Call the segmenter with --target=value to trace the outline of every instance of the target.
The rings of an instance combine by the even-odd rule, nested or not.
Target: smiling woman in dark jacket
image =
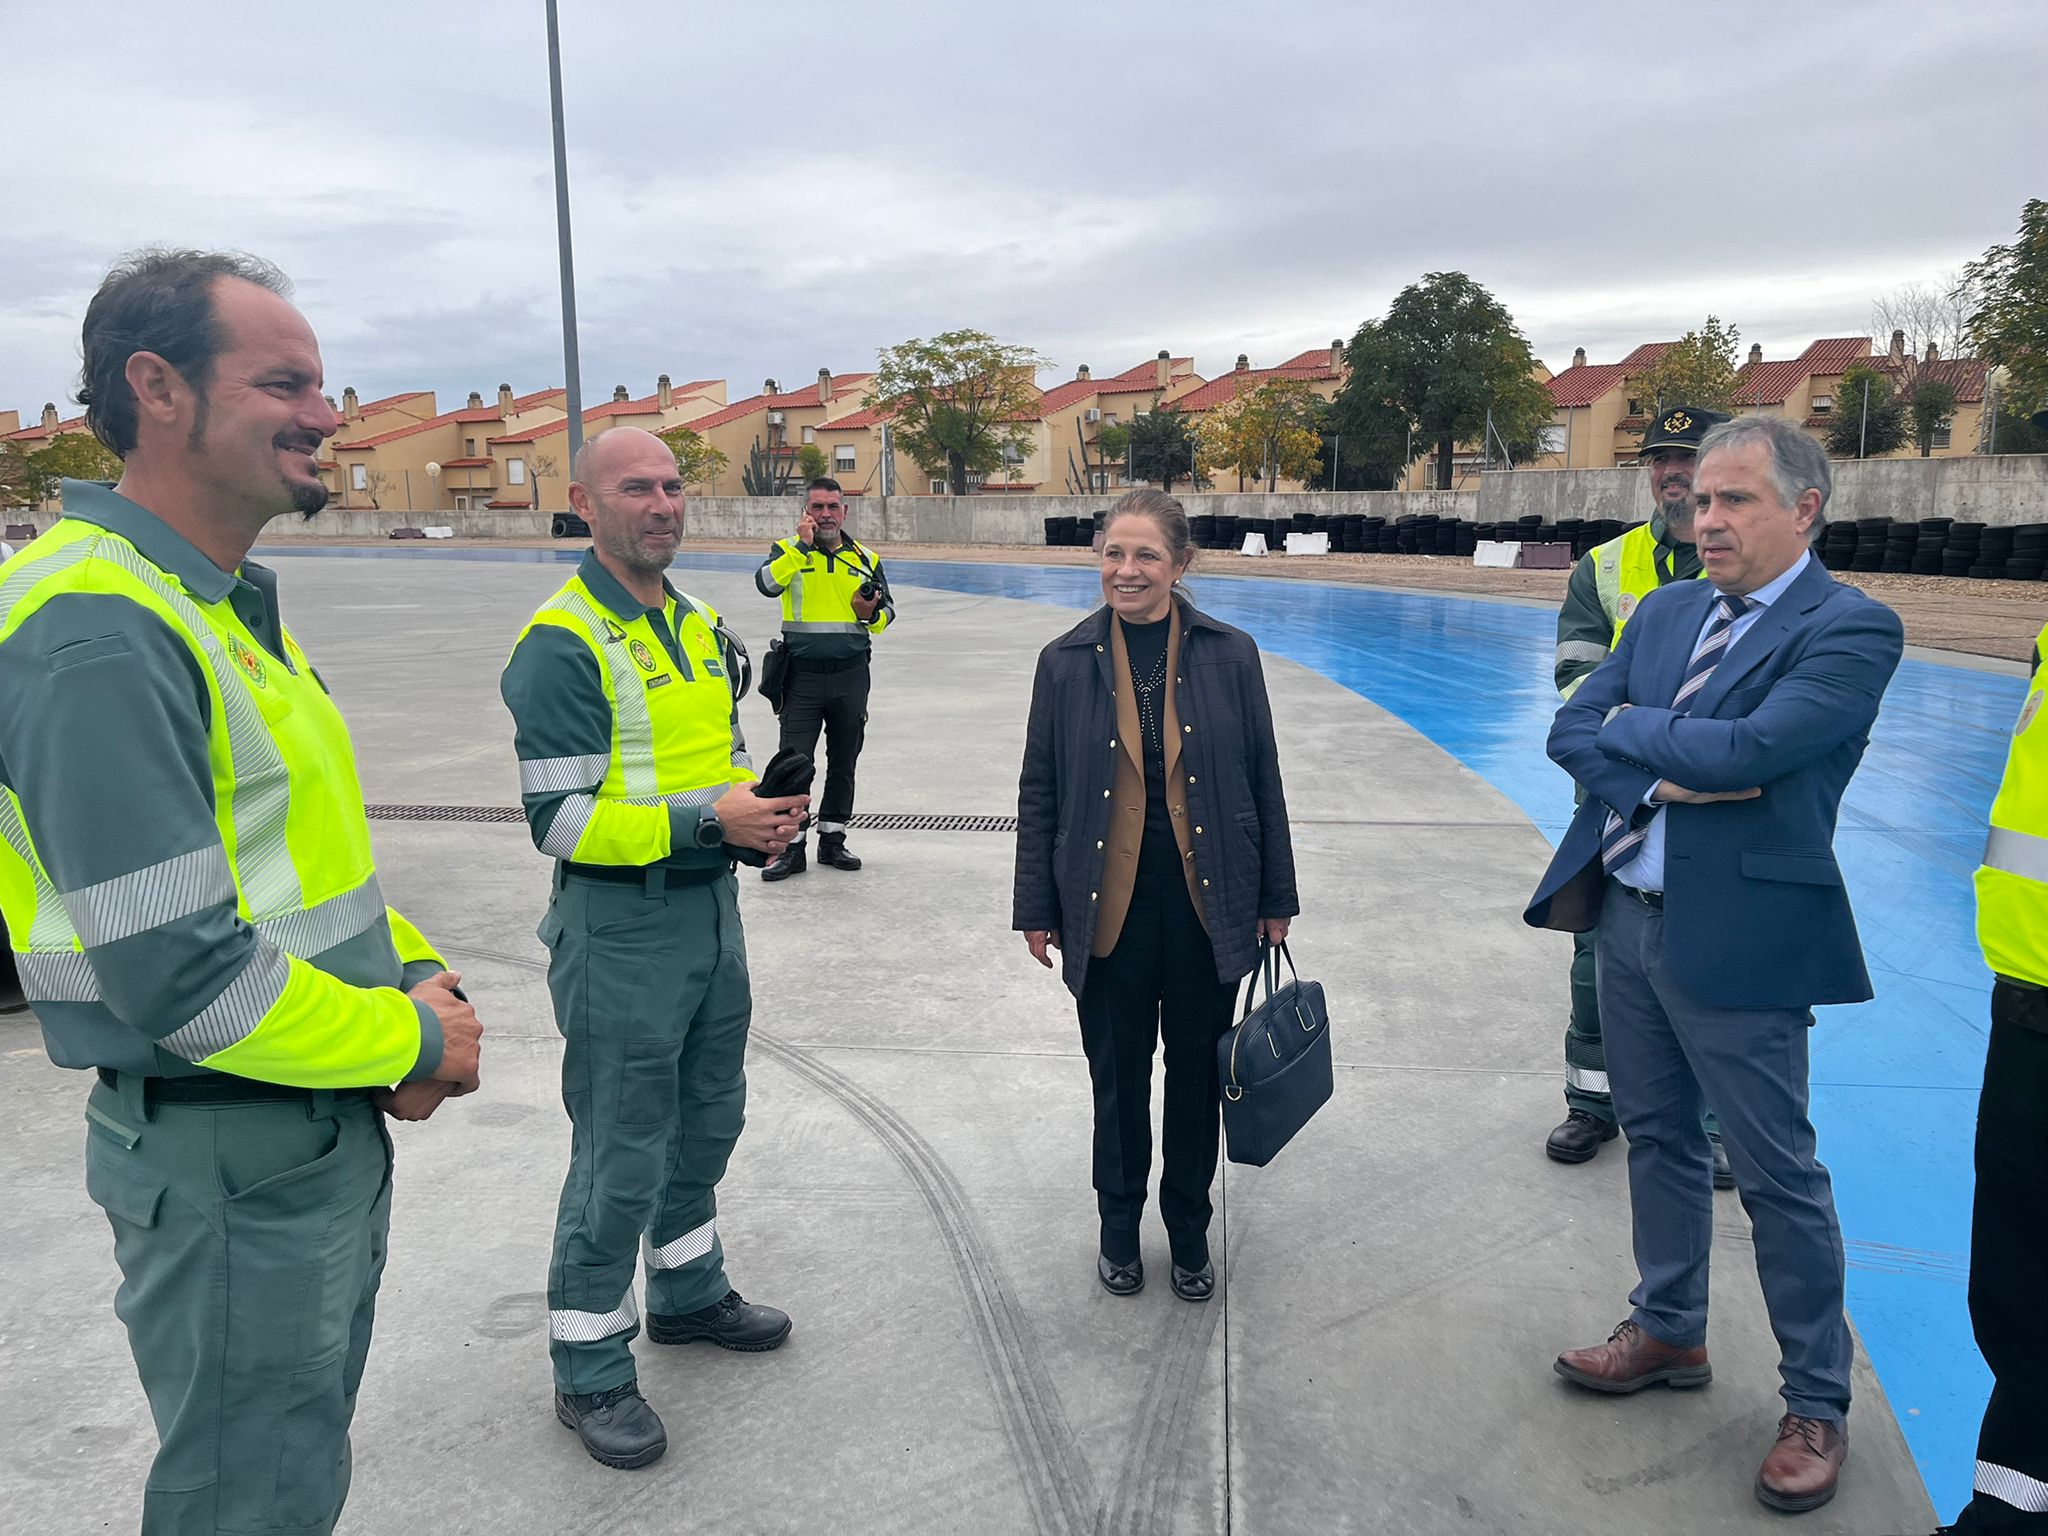
[[[1166,1076],[1160,1209],[1170,1240],[1173,1290],[1187,1301],[1207,1300],[1215,1282],[1207,1244],[1219,1120],[1215,1042],[1231,1021],[1236,984],[1254,968],[1261,939],[1279,942],[1299,908],[1288,825],[1268,699],[1256,645],[1247,634],[1199,613],[1176,586],[1192,558],[1188,520],[1178,500],[1142,489],[1121,497],[1107,517],[1100,567],[1105,606],[1043,650],[1038,661],[1020,787],[1013,923],[1040,964],[1051,966],[1048,948],[1061,949],[1064,981],[1078,999],[1081,1034],[1094,1088],[1094,1179],[1101,1221],[1100,1281],[1115,1294],[1133,1294],[1144,1284],[1137,1235],[1151,1169],[1150,1082],[1153,1053],[1163,1035]]]

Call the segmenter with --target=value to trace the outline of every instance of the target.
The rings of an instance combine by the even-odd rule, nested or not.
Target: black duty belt
[[[270,1083],[221,1074],[175,1078],[151,1077],[142,1078],[143,1099],[148,1104],[311,1103],[317,1089]],[[120,1092],[124,1075],[106,1067],[96,1069],[100,1081],[110,1089]],[[330,1090],[332,1097],[361,1097],[368,1089]]]
[[[656,895],[664,890],[709,885],[725,877],[732,870],[729,862],[704,867],[650,866],[616,866],[564,862],[561,866],[564,876],[600,883],[641,887]]]
[[[1643,905],[1654,910],[1663,911],[1665,904],[1665,896],[1663,892],[1642,890],[1615,879],[1614,884],[1626,895],[1633,898]]]
[[[818,674],[829,674],[847,671],[868,665],[871,653],[863,652],[858,655],[834,659],[824,659],[808,658],[793,654],[789,657],[792,670]]]

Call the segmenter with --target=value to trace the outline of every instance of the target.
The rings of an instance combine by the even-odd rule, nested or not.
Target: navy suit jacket
[[[1605,884],[1599,857],[1602,828],[1610,807],[1627,819],[1659,779],[1701,792],[1762,787],[1759,799],[1665,808],[1665,906],[1668,962],[1683,992],[1706,1005],[1735,1008],[1795,1008],[1866,1000],[1873,995],[1846,891],[1831,847],[1841,798],[1863,752],[1883,693],[1902,655],[1903,627],[1891,609],[1831,577],[1817,557],[1735,642],[1683,716],[1669,709],[1717,591],[1705,580],[1669,584],[1647,595],[1624,630],[1618,647],[1558,711],[1548,741],[1549,755],[1586,789],[1586,796],[1524,916],[1531,925],[1581,933],[1596,927]]]

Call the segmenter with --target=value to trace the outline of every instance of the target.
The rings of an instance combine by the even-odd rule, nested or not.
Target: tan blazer
[[[1115,949],[1132,900],[1146,816],[1147,797],[1142,758],[1143,744],[1128,650],[1121,621],[1112,616],[1109,624],[1117,738],[1118,753],[1113,786],[1112,811],[1101,878],[1098,916],[1090,954],[1098,959]],[[1162,689],[1162,733],[1166,756],[1164,779],[1169,816],[1192,906],[1206,929],[1207,921],[1196,873],[1186,794],[1180,768],[1182,735],[1176,700],[1182,632],[1180,602],[1171,603],[1166,659],[1166,684]]]

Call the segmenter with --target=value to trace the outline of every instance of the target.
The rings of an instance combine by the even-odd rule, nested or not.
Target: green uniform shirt
[[[1558,618],[1554,684],[1561,694],[1598,667],[1609,653],[1618,616],[1605,611],[1600,601],[1594,555],[1590,552],[1576,563],[1569,579],[1566,597]],[[1657,544],[1655,559],[1659,586],[1698,577],[1703,565],[1694,545],[1673,539],[1660,513],[1652,514],[1651,525]]]
[[[610,758],[613,742],[612,707],[606,697],[597,661],[588,645],[562,627],[535,625],[519,640],[501,678],[501,694],[515,720],[515,751],[522,764],[548,760],[588,759],[599,765]],[[662,608],[649,608],[631,596],[592,551],[584,554],[577,573],[588,592],[624,625],[645,617],[674,664],[687,672],[677,636],[681,617],[698,610],[664,578]],[[703,807],[670,805],[670,849],[648,863],[690,871],[729,865],[732,857],[720,848],[700,849],[694,842]],[[588,791],[588,786],[566,783],[527,789],[521,796],[535,846],[545,850],[548,834],[565,800]],[[735,762],[745,767],[745,745],[734,700],[729,721]]]
[[[120,596],[77,592],[53,595],[0,645],[0,781],[20,799],[39,858],[58,891],[78,894],[221,843],[209,755],[211,696],[190,650],[155,613]],[[229,894],[190,901],[182,915],[86,949],[102,1002],[36,1004],[58,1064],[180,1076],[203,1070],[155,1044],[201,1011],[247,968],[260,940]],[[201,603],[227,603],[248,634],[279,666],[290,670],[274,574],[252,561],[226,573],[157,516],[100,483],[65,481],[63,515],[116,533]],[[352,987],[409,989],[441,968],[438,962],[401,965],[388,923],[381,918],[366,931],[304,961]],[[443,1037],[432,1009],[417,1001],[422,1047],[409,1077],[428,1077],[440,1064]],[[0,614],[16,600],[6,577],[34,575],[28,562],[15,560],[0,571]]]

